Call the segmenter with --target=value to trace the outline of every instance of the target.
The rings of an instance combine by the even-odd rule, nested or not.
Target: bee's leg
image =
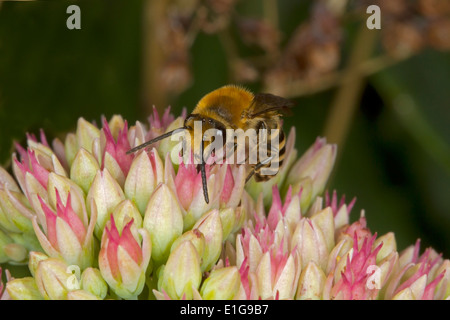
[[[273,156],[267,158],[262,161],[257,163],[253,169],[249,174],[246,179],[245,183],[247,183],[252,177],[260,168],[264,166],[272,160]],[[261,121],[258,126],[258,132],[262,129],[267,131],[267,127],[264,121]],[[258,138],[258,145],[263,142],[266,143],[267,143],[267,134],[265,135],[263,135],[263,141],[260,141]],[[258,147],[257,150],[259,149]]]
[[[207,186],[206,172],[205,167],[204,154],[203,156],[204,144],[203,140],[202,138],[201,145],[201,162],[200,167],[201,171],[202,183],[203,190],[205,202],[208,204],[209,202],[209,198]]]
[[[245,184],[250,180],[255,173],[256,170],[254,168],[249,174],[246,179]]]
[[[252,177],[260,168],[264,166],[272,160],[273,156],[265,159],[264,161],[257,163],[253,169],[249,174],[246,179],[245,183],[247,183]]]

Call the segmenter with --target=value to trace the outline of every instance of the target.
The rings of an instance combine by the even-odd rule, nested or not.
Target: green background
[[[110,1],[93,0],[76,2],[58,1],[18,2],[3,2],[0,11],[0,160],[5,167],[9,166],[14,140],[24,144],[26,132],[37,133],[41,127],[49,138],[60,137],[73,130],[79,117],[98,122],[103,114],[108,118],[115,114],[120,114],[131,123],[148,118],[148,106],[142,106],[142,0]],[[415,56],[369,77],[354,117],[344,146],[338,147],[339,157],[328,187],[349,200],[356,196],[357,201],[351,217],[354,222],[364,208],[370,229],[380,235],[390,231],[395,232],[399,251],[422,238],[422,250],[430,245],[446,257],[450,257],[450,160],[449,154],[450,136],[450,54],[427,49]],[[192,85],[182,93],[168,100],[176,114],[185,106],[190,111],[202,95],[228,83],[227,60],[222,44],[215,35],[199,34],[191,49]],[[324,130],[325,120],[336,90],[331,88],[315,94],[293,99],[297,105],[293,117],[287,119],[285,126],[297,126],[297,147],[301,154]],[[311,1],[286,1],[278,1],[281,30],[288,35],[307,16]],[[67,5],[77,3],[81,9],[81,30],[66,29]],[[395,107],[399,94],[405,94],[415,103],[415,108],[407,113]],[[236,9],[251,15],[258,15],[260,11],[258,1],[249,1]],[[352,30],[350,26],[345,41],[351,44]],[[256,92],[261,88],[259,82],[248,86]]]

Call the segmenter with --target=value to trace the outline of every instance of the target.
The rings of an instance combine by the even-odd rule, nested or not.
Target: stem
[[[347,77],[350,70],[344,70],[342,71],[337,71],[323,75],[318,79],[313,81],[309,80],[295,80],[290,83],[284,95],[287,98],[292,98],[314,94],[331,88],[337,86],[341,86]],[[367,77],[380,71],[390,66],[410,58],[410,56],[394,57],[387,54],[384,54],[363,62],[358,67],[358,72],[363,77]]]
[[[332,143],[336,143],[342,148],[348,133],[354,113],[357,109],[362,92],[364,88],[365,80],[365,76],[360,69],[360,65],[370,57],[376,41],[378,32],[373,30],[369,30],[364,23],[360,28],[350,57],[347,70],[344,74],[340,87],[339,87],[329,112],[324,131],[324,136]]]
[[[164,54],[161,47],[159,34],[166,24],[166,12],[167,0],[147,0],[143,2],[143,57],[142,66],[143,68],[141,94],[142,104],[142,110],[144,114],[150,114],[152,111],[152,107],[154,104],[160,113],[167,106],[167,96],[164,89],[161,86],[160,76],[161,72],[161,67],[164,60]]]
[[[278,7],[277,0],[264,0],[263,3],[263,9],[264,15],[267,20],[275,29],[279,29],[278,26],[279,26]]]
[[[202,24],[205,19],[206,19],[207,13],[207,8],[206,8],[202,5],[200,5],[195,11],[193,15],[193,19],[191,24],[189,28],[186,33],[186,41],[188,45],[189,49],[192,46],[197,36],[201,30]]]
[[[226,58],[228,65],[228,78],[232,81],[230,82],[234,82],[234,74],[233,65],[239,58],[238,49],[232,37],[228,28],[225,29],[218,33],[219,40],[221,41],[226,57]]]

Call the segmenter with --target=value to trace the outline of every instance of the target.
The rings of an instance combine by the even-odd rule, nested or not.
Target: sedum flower
[[[67,294],[72,288],[71,286],[72,274],[69,270],[69,266],[62,260],[58,258],[49,258],[39,262],[34,276],[37,287],[41,296],[47,300],[63,300],[67,299]]]
[[[142,242],[135,238],[131,232],[132,220],[126,224],[120,233],[115,224],[114,215],[108,223],[103,234],[99,256],[99,265],[101,274],[108,284],[118,296],[127,299],[137,297],[143,289],[145,282],[145,274],[150,260],[151,250],[152,250],[150,236],[145,229],[139,229],[139,233],[142,238]]]
[[[44,300],[37,286],[35,279],[31,277],[25,277],[23,278],[15,279],[8,281],[6,288],[6,293],[7,297],[1,297],[1,299],[5,299],[20,300]]]
[[[241,286],[240,276],[239,271],[236,266],[231,266],[229,267],[221,268],[213,270],[205,281],[204,281],[200,290],[200,294],[204,300],[231,300],[238,296]]]
[[[286,179],[285,185],[292,185],[294,191],[298,191],[303,188],[302,210],[306,210],[308,207],[319,194],[323,192],[334,165],[338,146],[327,144],[325,138],[317,138],[315,142],[292,166]]]
[[[84,292],[87,292],[93,295],[99,299],[103,299],[107,296],[108,286],[103,278],[99,269],[90,267],[85,269],[81,275],[80,283],[80,287],[82,288]]]
[[[343,268],[339,277],[332,277],[330,273],[330,280],[327,284],[327,289],[329,289],[328,284],[332,279],[334,283],[330,291],[325,294],[331,294],[330,298],[344,300],[363,300],[374,299],[378,293],[379,287],[375,281],[370,282],[370,278],[376,270],[376,257],[383,244],[381,244],[374,248],[373,245],[376,235],[372,237],[366,237],[359,249],[357,237],[355,233],[353,244],[353,247],[346,256],[345,266]]]
[[[21,191],[15,181],[6,170],[0,167],[0,263],[9,262],[17,264],[26,264],[29,251],[38,250],[42,250],[34,233],[31,219],[33,215],[26,197]]]
[[[326,276],[323,270],[314,262],[310,261],[302,271],[299,280],[296,294],[294,299],[301,300],[307,300],[305,299],[316,300],[321,299],[323,295],[324,286],[326,281]]]
[[[191,241],[187,240],[180,243],[171,253],[166,263],[160,271],[158,286],[158,289],[166,293],[170,299],[192,299],[195,294],[198,293],[202,278],[202,274],[200,266],[200,257]]]
[[[143,222],[144,228],[149,232],[153,246],[152,253],[152,258],[155,262],[160,263],[167,260],[172,243],[183,233],[183,217],[182,212],[174,194],[167,185],[161,184],[155,191],[149,199]]]
[[[448,276],[449,266],[449,261],[444,259],[431,248],[426,249],[422,255],[419,255],[420,241],[418,240],[415,245],[404,250],[399,257],[399,262],[396,266],[392,276],[387,286],[384,298],[398,300],[426,300],[443,299],[448,298],[449,294]]]
[[[240,268],[242,280],[246,289],[247,298],[257,298],[266,299],[270,298],[285,299],[289,299],[293,297],[297,288],[297,284],[301,269],[301,257],[297,251],[290,248],[288,240],[291,235],[289,228],[290,219],[294,219],[300,220],[300,208],[298,205],[296,214],[292,217],[289,212],[291,211],[290,206],[295,207],[295,203],[300,204],[291,199],[282,207],[276,186],[273,189],[273,197],[274,201],[271,208],[267,220],[261,212],[254,227],[250,227],[244,228],[242,236],[238,235],[236,242],[236,257],[237,263]],[[273,214],[278,211],[278,215]]]
[[[204,201],[202,178],[197,166],[178,153],[177,142],[167,139],[132,154],[126,153],[129,149],[169,131],[183,126],[185,111],[176,119],[167,108],[161,117],[154,108],[147,124],[138,121],[132,126],[120,116],[102,118],[99,126],[82,118],[78,120],[76,130],[61,140],[55,139],[49,143],[42,129],[38,136],[27,134],[27,146],[15,145],[16,153],[12,155],[11,172],[0,167],[0,263],[28,264],[29,276],[14,279],[7,274],[6,283],[0,283],[1,299],[191,299],[450,299],[450,262],[430,248],[421,253],[419,242],[399,253],[393,231],[380,236],[369,230],[364,210],[356,222],[349,219],[356,199],[347,203],[344,196],[338,198],[336,190],[330,195],[326,189],[338,148],[320,137],[298,158],[295,147],[295,129],[291,129],[286,142],[285,159],[277,175],[268,181],[257,183],[253,178],[246,184],[247,170],[243,165],[207,163],[206,178],[210,203]]]
[[[93,239],[93,231],[96,218],[95,212],[91,215],[90,224],[86,226],[72,208],[70,191],[68,194],[65,206],[56,188],[56,213],[48,206],[40,196],[38,197],[46,217],[45,224],[46,229],[45,234],[38,225],[37,218],[33,219],[33,227],[40,243],[46,253],[52,257],[61,257],[69,264],[74,264],[79,266],[83,269],[88,266],[92,265],[94,256]]]
[[[198,219],[204,214],[212,209],[227,208],[236,208],[239,204],[244,187],[245,181],[245,170],[244,166],[238,167],[233,167],[225,164],[212,166],[206,165],[206,169],[207,181],[210,203],[206,204],[203,193],[201,173],[197,171],[196,165],[192,162],[187,163],[181,162],[174,180],[177,194],[182,207],[186,213],[184,217],[184,222],[185,228],[191,228]]]

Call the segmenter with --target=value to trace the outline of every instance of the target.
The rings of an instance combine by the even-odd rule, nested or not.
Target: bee
[[[257,135],[256,142],[252,145],[246,142],[245,147],[247,151],[245,160],[251,169],[245,181],[247,182],[254,176],[256,182],[269,180],[276,175],[283,162],[285,155],[286,138],[282,128],[282,116],[293,106],[292,102],[284,98],[267,93],[254,94],[245,88],[234,85],[226,85],[207,94],[199,101],[192,113],[186,117],[183,127],[168,132],[129,150],[127,154],[133,153],[165,138],[169,137],[176,131],[182,129],[188,130],[195,142],[194,131],[195,121],[202,123],[200,145],[193,145],[194,153],[201,155],[200,168],[205,202],[209,204],[209,199],[207,187],[204,150],[208,147],[208,143],[203,136],[208,129],[212,129],[225,138],[230,129],[235,130],[240,129],[245,132],[249,129],[266,133]],[[249,155],[261,146],[263,142],[268,143],[267,156],[263,158],[259,156],[253,163],[248,163]],[[272,148],[271,142],[278,139],[278,145],[276,149]],[[234,150],[238,148],[237,137],[233,137]],[[264,174],[261,172],[265,169]]]

